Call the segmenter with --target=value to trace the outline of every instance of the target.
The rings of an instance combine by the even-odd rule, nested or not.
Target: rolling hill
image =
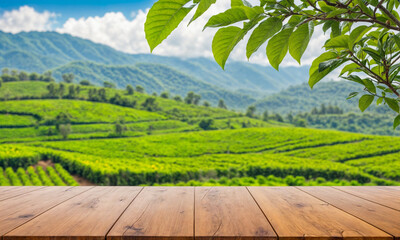
[[[375,136],[336,131],[301,128],[267,119],[263,121],[223,109],[184,103],[180,101],[135,92],[131,95],[124,90],[65,84],[66,89],[75,89],[75,94],[59,91],[60,84],[56,84],[57,95],[49,95],[48,83],[34,81],[3,82],[0,92],[0,185],[72,185],[89,183],[103,185],[222,185],[369,185],[400,185],[400,167],[397,160],[400,150],[399,137]],[[93,98],[101,92],[105,92],[101,98]]]
[[[235,94],[240,93],[249,95],[253,98],[258,98],[285,88],[290,85],[301,83],[308,79],[308,67],[284,67],[278,72],[272,68],[243,62],[230,62],[224,71],[212,60],[204,58],[193,58],[185,59],[174,57],[166,57],[148,54],[129,54],[120,52],[106,46],[65,34],[61,34],[54,32],[25,32],[14,34],[0,32],[0,68],[15,68],[31,72],[41,72],[51,69],[56,69],[61,73],[65,70],[75,72],[79,76],[93,76],[89,74],[92,70],[93,63],[97,63],[95,72],[101,71],[109,72],[109,67],[128,68],[122,71],[130,71],[129,67],[139,64],[146,64],[148,71],[153,64],[161,64],[170,68],[177,72],[185,74],[189,78],[193,89],[201,89],[205,92],[204,86],[210,86],[217,89],[224,89],[226,93],[219,93],[217,97],[221,97],[228,92]],[[115,84],[121,86],[126,80],[122,74],[114,74],[108,77]],[[172,82],[164,82],[164,78],[157,78],[158,82],[165,86]],[[159,93],[159,88],[147,88],[149,93],[154,91]],[[242,107],[238,104],[230,103],[231,107]],[[168,88],[179,88],[179,85],[173,85]],[[158,65],[154,65],[154,68],[159,68]],[[95,81],[95,77],[90,79]]]

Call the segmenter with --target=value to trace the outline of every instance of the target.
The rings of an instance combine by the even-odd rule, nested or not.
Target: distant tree
[[[223,99],[220,99],[218,103],[218,107],[223,109],[227,109],[227,105],[226,107],[225,103]]]
[[[293,124],[297,127],[306,127],[307,123],[306,125],[306,120],[302,118],[296,117],[293,122],[295,123]]]
[[[263,113],[263,121],[268,121],[269,117],[269,114],[267,110],[266,109]]]
[[[160,96],[161,97],[167,99],[169,99],[169,93],[167,92],[162,92]]]
[[[246,115],[248,117],[253,118],[255,117],[256,107],[254,106],[250,106],[247,108]]]
[[[201,95],[196,94],[194,95],[193,104],[195,105],[199,105],[201,99]]]
[[[99,100],[104,102],[107,101],[107,97],[106,90],[105,88],[101,88],[100,90],[99,88],[98,94]]]
[[[158,95],[155,91],[154,93],[153,91],[152,96],[157,97]]]
[[[127,127],[125,125],[125,121],[122,119],[121,119],[115,122],[115,131],[116,135],[120,136],[124,135],[123,134],[127,129]]]
[[[67,139],[71,132],[71,125],[69,124],[61,124],[59,127],[59,131],[63,138],[63,139]]]
[[[178,95],[173,98],[173,99],[178,102],[182,102],[183,101],[181,97],[181,96]]]
[[[202,119],[199,123],[199,127],[204,130],[211,130],[212,128],[212,124],[213,126],[214,120],[212,119]]]
[[[57,131],[60,131],[60,126],[63,125],[69,124],[71,121],[69,115],[65,114],[67,113],[61,112],[56,116],[56,117],[54,121],[55,126]]]
[[[126,87],[127,94],[129,95],[133,95],[134,93],[134,88],[130,85],[128,84]]]
[[[29,79],[29,74],[23,71],[21,71],[18,75],[19,80],[22,81],[28,81]]]
[[[10,73],[10,72],[8,68],[3,68],[2,71],[2,75],[9,75]]]
[[[290,123],[293,123],[294,118],[292,114],[290,113],[289,113],[286,118],[288,119],[286,120]]]
[[[2,86],[2,79],[0,79],[0,89]]]
[[[274,116],[274,120],[278,121],[279,122],[284,122],[284,120],[282,116],[279,114],[277,112]]]
[[[79,95],[81,89],[79,85],[75,87],[77,88],[75,90],[78,95]]]
[[[64,73],[63,75],[62,73],[62,78],[65,83],[72,83],[75,77],[73,73]]]
[[[34,81],[39,81],[40,79],[40,75],[37,73],[33,73],[29,74],[29,80]]]
[[[142,86],[138,85],[136,87],[136,91],[140,93],[144,93],[144,89],[145,90]]]
[[[60,83],[59,86],[58,93],[60,98],[62,98],[64,95],[66,89],[64,84],[62,83]]]
[[[192,90],[191,92],[188,92],[186,97],[184,98],[184,102],[187,104],[192,104],[194,100],[195,94]]]
[[[204,107],[210,107],[211,105],[208,101],[204,101],[203,104]]]
[[[17,77],[19,72],[17,72],[19,71],[14,69],[12,70],[11,71],[10,75],[16,77]]]
[[[85,86],[90,86],[91,84],[89,80],[83,79],[85,80],[81,80],[80,83],[80,85]]]
[[[51,97],[55,97],[57,93],[56,84],[52,83],[51,83],[49,84],[48,84],[46,88],[47,88],[48,92],[48,95]]]
[[[115,88],[116,87],[115,84],[107,81],[104,81],[103,84],[104,87],[107,88]]]
[[[76,89],[74,85],[70,85],[68,88],[68,92],[67,97],[71,99],[75,98],[77,93],[76,94]]]
[[[156,98],[152,97],[148,97],[142,104],[142,106],[145,110],[150,111],[156,111],[158,106],[157,101],[156,103]]]
[[[154,129],[154,126],[153,125],[149,125],[147,129],[147,134],[150,135],[151,135]]]
[[[44,76],[50,78],[52,78],[52,71],[49,70],[49,71],[44,72],[43,75]]]

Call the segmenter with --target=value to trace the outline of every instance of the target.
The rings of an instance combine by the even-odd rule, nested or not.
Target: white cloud
[[[150,51],[145,38],[144,29],[144,25],[147,11],[140,10],[132,13],[130,17],[125,16],[120,12],[110,12],[100,17],[98,16],[78,19],[70,18],[59,28],[56,31],[87,39],[110,46],[118,50],[129,53],[149,53]],[[188,57],[213,57],[211,47],[212,39],[217,29],[210,28],[202,31],[203,27],[206,23],[207,19],[213,15],[223,11],[229,7],[230,1],[227,0],[223,1],[219,1],[210,8],[204,15],[189,26],[187,26],[192,14],[194,10],[166,40],[154,50],[154,54],[169,56]],[[313,59],[322,53],[321,47],[326,39],[320,28],[317,28],[311,41],[309,47],[306,51],[302,59],[302,65],[310,65]],[[230,59],[242,61],[247,61],[245,50],[245,44],[248,38],[243,41],[241,41],[231,55]],[[251,57],[250,62],[264,65],[268,65],[268,60],[265,54],[265,50],[266,46],[263,46]],[[300,66],[297,62],[288,55],[281,64],[283,66]]]
[[[16,33],[23,31],[45,31],[52,30],[52,24],[54,24],[54,19],[57,14],[46,11],[42,12],[42,13],[35,11],[35,9],[29,6],[21,6],[21,8],[10,11],[5,11],[0,18],[0,30],[5,32]]]

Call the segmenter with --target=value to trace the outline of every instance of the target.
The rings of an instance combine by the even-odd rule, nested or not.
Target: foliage
[[[324,0],[296,2],[285,0],[260,0],[258,6],[253,6],[246,1],[231,0],[231,8],[210,18],[204,28],[212,27],[219,28],[214,37],[212,44],[212,50],[216,61],[223,69],[230,54],[237,44],[253,29],[246,48],[248,59],[264,43],[268,40],[266,54],[271,65],[278,70],[280,64],[288,52],[299,63],[311,39],[316,25],[321,25],[325,33],[330,30],[330,37],[323,46],[326,52],[313,61],[309,74],[309,84],[311,88],[323,78],[342,65],[346,64],[340,74],[344,79],[355,82],[363,86],[365,93],[359,100],[359,109],[364,112],[376,97],[380,103],[384,103],[391,108],[394,112],[399,113],[400,65],[400,17],[398,13],[400,2],[392,0],[342,1],[328,1]],[[192,19],[196,19],[206,11],[215,1],[202,0],[198,1],[182,0],[158,0],[149,11],[145,25],[146,38],[152,50],[164,40],[179,24],[196,4],[200,6]],[[393,124],[395,129],[400,123],[400,114]],[[237,23],[243,23],[243,27],[236,26]],[[351,93],[349,97],[354,97],[357,93]]]

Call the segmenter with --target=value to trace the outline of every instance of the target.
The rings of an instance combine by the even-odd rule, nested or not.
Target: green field
[[[233,185],[400,185],[400,138],[396,137],[365,135],[338,131],[301,128],[271,120],[263,120],[246,117],[242,114],[218,108],[199,106],[160,97],[154,97],[158,106],[150,111],[142,105],[150,96],[136,92],[132,95],[126,95],[125,91],[113,89],[106,89],[107,99],[101,102],[92,101],[87,97],[90,87],[82,87],[78,97],[67,99],[66,95],[56,99],[46,97],[47,82],[5,82],[3,84],[12,99],[0,103],[0,184],[8,185],[76,185],[74,178],[80,177],[92,183],[102,185],[216,185],[220,186]],[[126,98],[137,101],[135,107],[125,107],[108,101],[117,93]],[[61,123],[70,125],[68,135],[63,137],[56,119],[61,113],[68,115],[68,122]],[[38,162],[50,160],[55,165],[46,169],[37,166]],[[116,130],[121,119],[123,119],[121,132]],[[4,88],[0,93],[0,98],[4,100]],[[202,123],[211,121],[205,128]],[[27,89],[32,89],[32,96]]]

